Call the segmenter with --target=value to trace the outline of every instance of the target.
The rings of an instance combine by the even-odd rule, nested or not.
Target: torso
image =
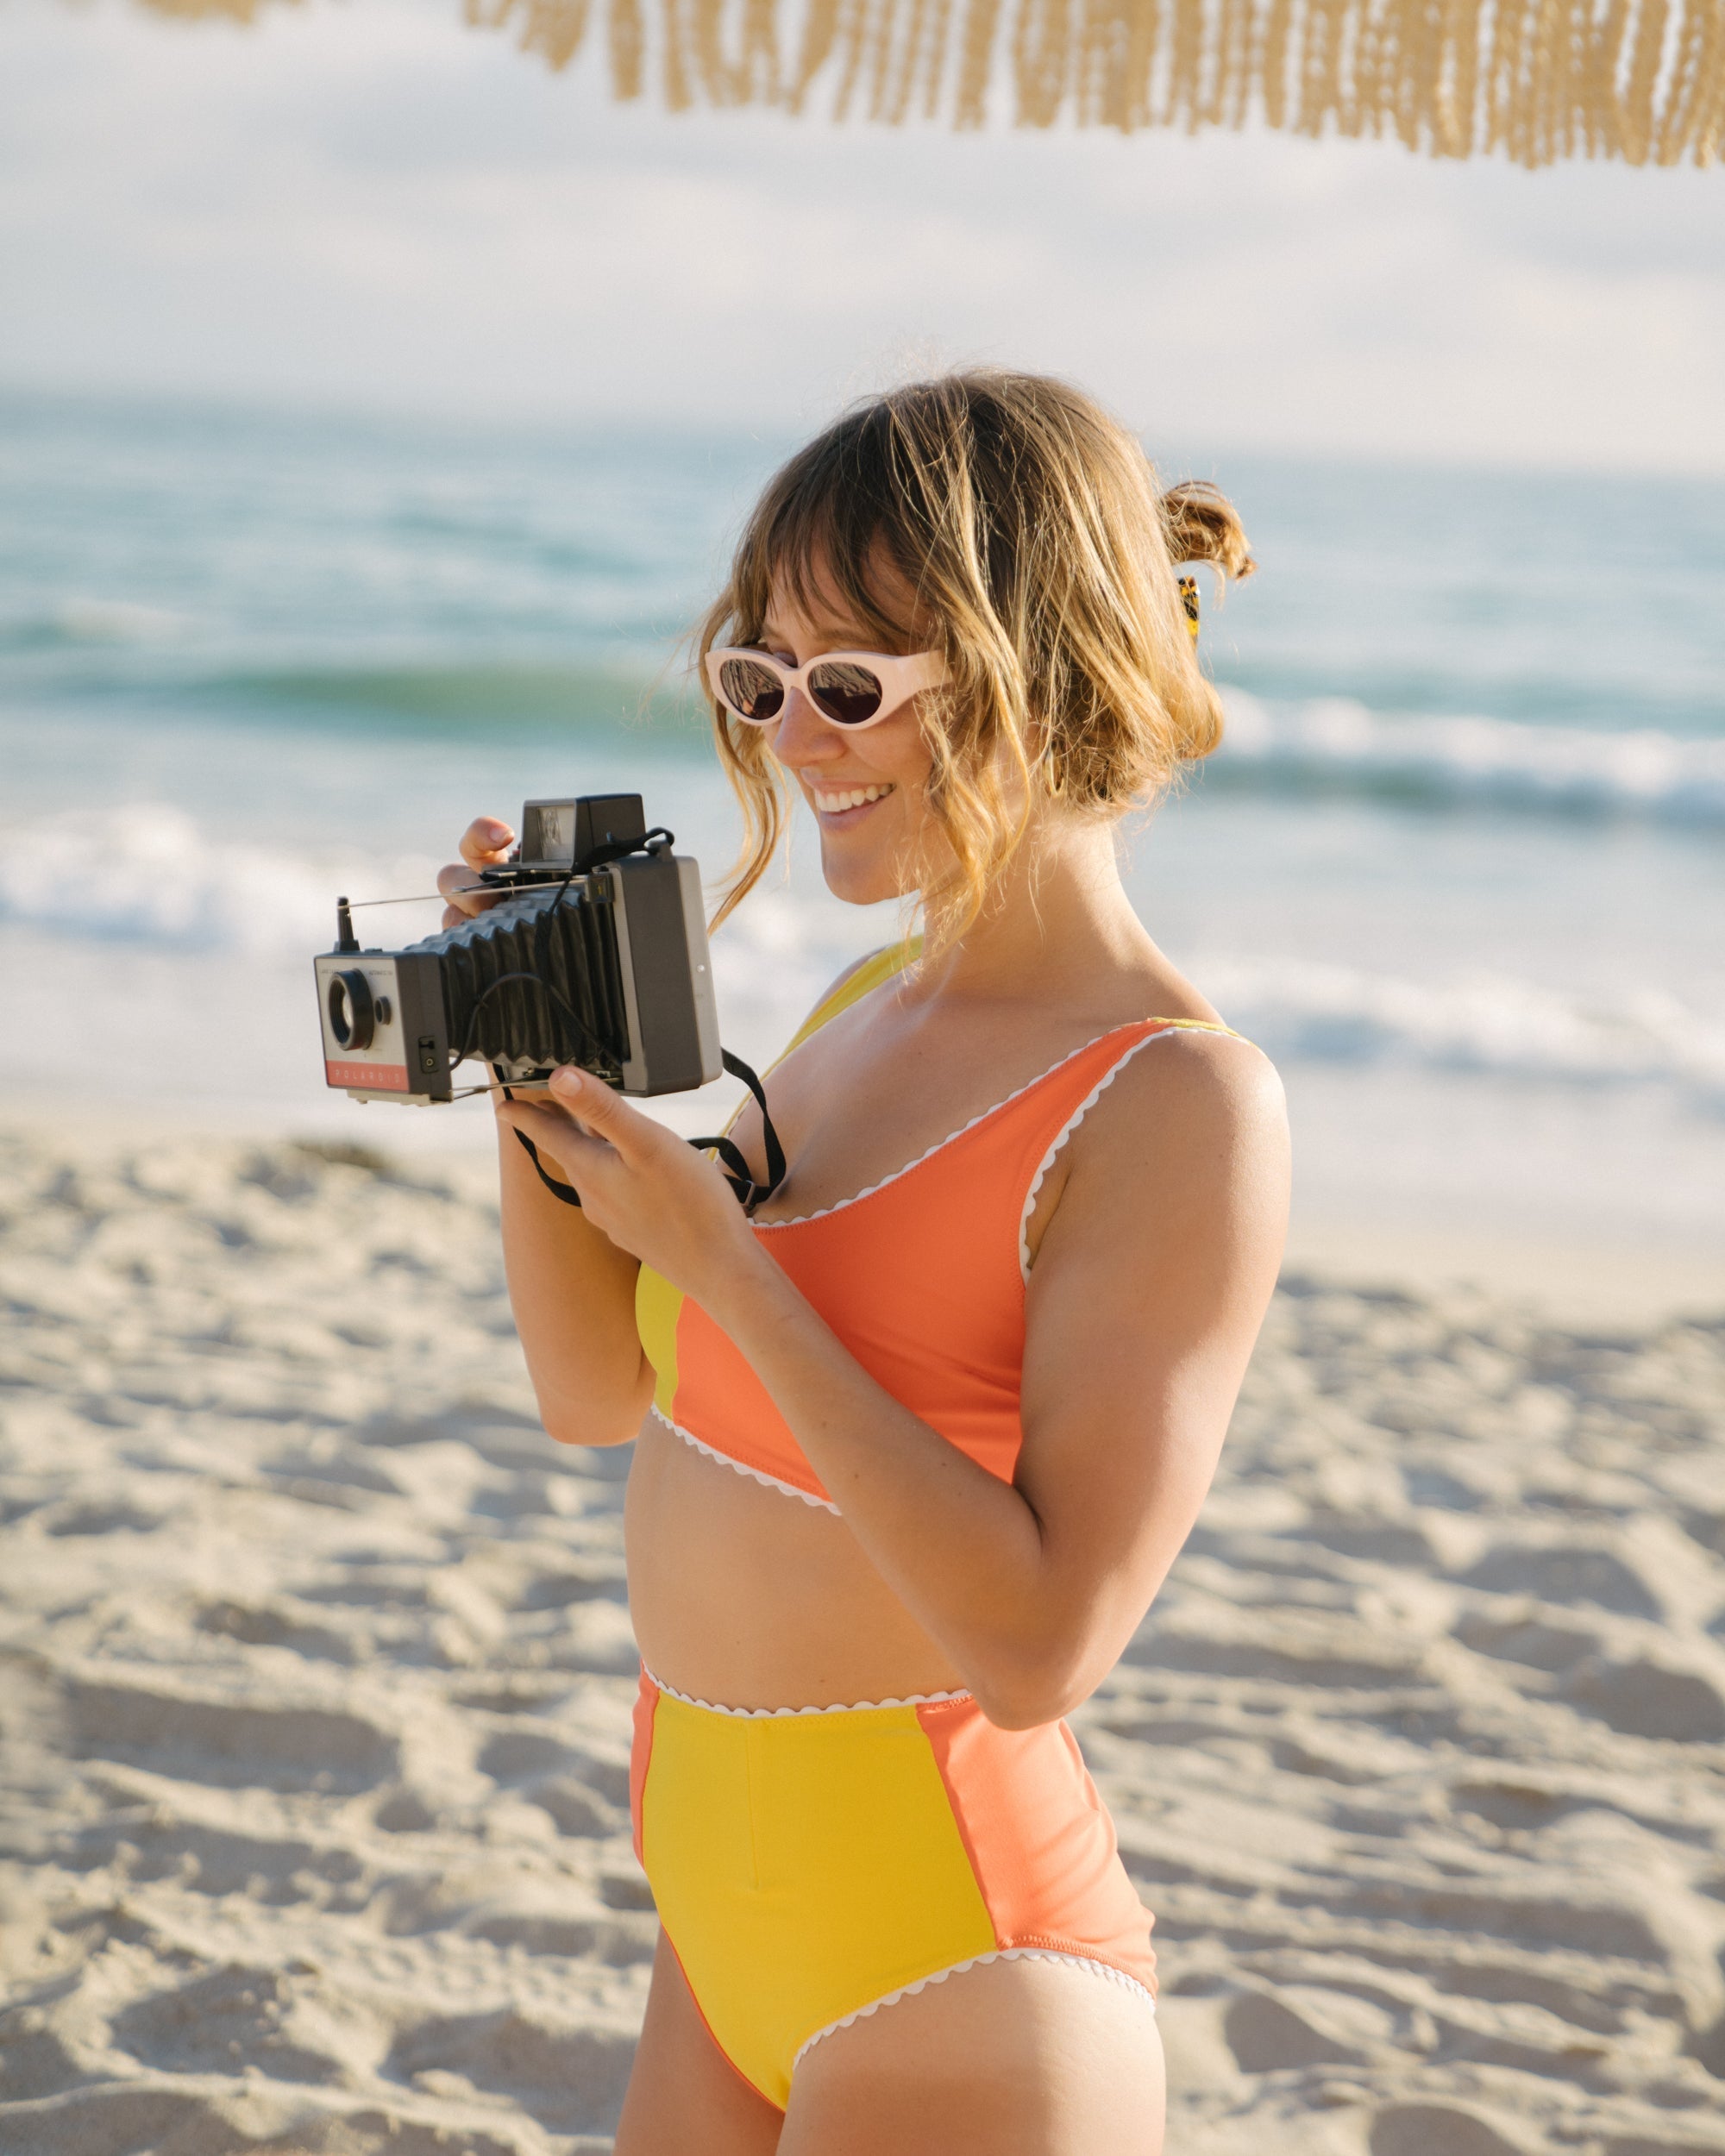
[[[664,1422],[650,1416],[639,1438],[628,1489],[626,1518],[631,1608],[643,1658],[662,1680],[694,1697],[743,1707],[823,1706],[958,1689],[964,1681],[875,1571],[840,1517],[702,1454]],[[903,996],[890,981],[833,1018],[786,1059],[768,1081],[772,1112],[793,1168],[783,1188],[756,1217],[762,1225],[801,1220],[853,1200],[931,1154],[944,1164],[948,1140],[1102,1037],[1143,1020],[1145,1011],[1076,999],[1070,1006],[973,1005],[957,1012]],[[1025,1237],[1032,1257],[1062,1196],[1074,1149],[1066,1144],[1050,1161],[1026,1219]],[[1167,1015],[1213,1024],[1214,1016],[1177,982],[1161,992]],[[1119,1110],[1087,1119],[1073,1143],[1107,1143]],[[758,1164],[758,1119],[751,1112],[736,1134]]]

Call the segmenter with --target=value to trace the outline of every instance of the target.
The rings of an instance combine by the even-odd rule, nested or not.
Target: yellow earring
[[[1190,636],[1195,642],[1200,635],[1200,605],[1197,580],[1192,576],[1181,576],[1178,580],[1178,589]]]

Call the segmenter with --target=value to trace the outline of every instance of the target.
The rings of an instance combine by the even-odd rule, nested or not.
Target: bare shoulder
[[[1229,1032],[1181,1026],[1151,1036],[1121,1075],[1119,1090],[1122,1106],[1135,1106],[1139,1114],[1164,1116],[1175,1106],[1191,1115],[1195,1126],[1286,1127],[1286,1102],[1280,1076],[1269,1057],[1251,1042]]]
[[[1145,1145],[1188,1147],[1206,1138],[1286,1130],[1286,1103],[1278,1072],[1261,1050],[1241,1037],[1207,1027],[1171,1025],[1126,1050],[1075,1132],[1075,1158],[1091,1141],[1130,1138],[1134,1151]]]

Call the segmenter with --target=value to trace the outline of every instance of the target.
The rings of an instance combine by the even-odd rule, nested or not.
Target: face
[[[919,884],[916,865],[932,833],[925,793],[932,762],[918,720],[919,697],[906,702],[877,724],[853,733],[829,724],[798,690],[792,690],[779,718],[766,730],[769,747],[808,803],[819,830],[824,877],[835,895],[850,903],[869,904],[899,895]],[[764,623],[762,648],[799,667],[825,652],[878,649],[881,638],[847,617],[838,599],[816,581],[806,611],[787,589],[776,582]]]

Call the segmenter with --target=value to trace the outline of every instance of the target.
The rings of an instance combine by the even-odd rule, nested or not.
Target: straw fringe
[[[954,124],[960,129],[981,128],[985,123],[988,85],[993,71],[993,58],[1000,11],[1000,0],[968,0],[962,44],[960,79],[954,110]]]
[[[141,0],[149,12],[178,20],[223,20],[248,26],[266,10],[267,0]],[[467,7],[467,18],[471,23],[479,20],[471,6]]]
[[[1491,152],[1532,168],[1578,154],[1660,166],[1716,164],[1725,153],[1725,0],[1014,0],[1002,53],[1001,0],[659,0],[654,22],[662,98],[668,109],[776,103],[800,112],[819,99],[838,118],[861,115],[891,124],[945,115],[961,129],[987,122],[990,87],[1004,73],[1017,123],[1045,128],[1064,119],[1115,128],[1240,127],[1255,121],[1309,135],[1393,135],[1408,147],[1450,159]],[[594,0],[461,0],[468,23],[507,33],[555,70],[575,59],[593,28]],[[604,0],[604,36],[616,96],[642,96],[649,44],[643,0]],[[269,0],[141,0],[158,14],[251,21]],[[797,57],[784,65],[785,33]]]
[[[641,96],[644,52],[644,25],[639,0],[610,0],[607,28],[613,92],[619,100],[632,100]]]

